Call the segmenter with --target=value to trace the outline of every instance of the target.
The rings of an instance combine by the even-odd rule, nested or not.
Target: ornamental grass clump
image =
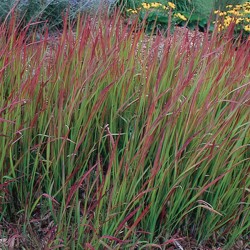
[[[217,10],[213,13],[217,15],[217,20],[214,22],[218,25],[218,29],[220,32],[231,27],[232,27],[234,32],[236,35],[242,33],[242,36],[247,39],[250,39],[250,2],[245,2],[244,4],[240,5],[227,5],[226,7],[226,11],[223,11]]]
[[[250,147],[250,45],[244,44],[235,51],[231,42],[217,37],[216,30],[211,37],[206,33],[202,44],[197,34],[191,38],[186,34],[165,38],[162,58],[158,57],[161,37],[156,36],[152,46],[143,46],[145,35],[143,29],[134,34],[137,23],[133,23],[130,32],[117,13],[113,18],[91,19],[87,17],[79,17],[74,30],[71,22],[65,18],[62,32],[56,37],[51,36],[45,28],[39,41],[35,41],[36,33],[27,33],[28,26],[20,31],[13,17],[8,26],[4,22],[0,27],[0,230],[1,248],[50,249],[104,249],[167,248],[177,244],[184,247],[189,241],[206,246],[223,243],[227,249],[240,239],[243,243],[247,241],[250,226],[249,173]]]

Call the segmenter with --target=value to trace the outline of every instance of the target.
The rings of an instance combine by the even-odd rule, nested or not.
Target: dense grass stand
[[[148,23],[136,19],[128,26],[124,25],[124,13],[114,12],[112,18],[101,16],[79,16],[73,21],[65,16],[62,28],[55,38],[48,28],[40,29],[41,39],[37,40],[36,33],[27,31],[36,24],[30,24],[20,30],[15,14],[0,25],[0,249],[168,249],[172,247],[210,249],[214,247],[226,249],[233,247],[245,249],[249,246],[250,210],[249,195],[250,181],[249,174],[250,147],[250,50],[249,41],[245,40],[242,44],[235,44],[231,26],[220,31],[218,22],[211,33],[205,32],[202,41],[196,30],[190,38],[188,28],[181,33],[174,32],[165,37],[144,32]]]

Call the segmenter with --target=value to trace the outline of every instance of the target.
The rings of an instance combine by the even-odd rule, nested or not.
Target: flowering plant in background
[[[167,2],[167,4],[163,4],[158,2],[146,3],[148,2],[143,2],[138,8],[132,9],[127,9],[126,11],[129,17],[131,14],[138,15],[141,21],[145,19],[147,24],[147,31],[151,32],[151,31],[167,29],[170,21],[171,23],[171,29],[173,29],[174,25],[177,25],[188,20],[186,16],[176,11],[176,5],[172,2]]]
[[[225,11],[215,10],[213,13],[217,15],[217,19],[214,23],[218,25],[218,31],[221,32],[227,29],[230,25],[234,25],[234,30],[236,35],[237,35],[242,32],[244,38],[247,38],[249,41],[250,35],[250,2],[247,2],[241,5],[234,5],[236,6],[230,5],[232,4],[226,6],[227,10]]]

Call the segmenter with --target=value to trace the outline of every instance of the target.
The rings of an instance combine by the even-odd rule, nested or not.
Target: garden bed
[[[58,34],[47,33],[26,39],[25,34],[16,32],[15,25],[1,26],[0,32],[9,34],[8,39],[1,35],[0,84],[0,176],[1,180],[0,193],[0,248],[53,249],[209,249],[249,249],[249,163],[250,115],[249,111],[250,91],[250,47],[245,42],[236,50],[232,43],[233,37],[229,29],[227,34],[228,40],[214,32],[210,35],[177,27],[171,36],[148,35],[144,30],[126,26],[118,14],[112,19],[82,19],[73,27],[65,25]]]

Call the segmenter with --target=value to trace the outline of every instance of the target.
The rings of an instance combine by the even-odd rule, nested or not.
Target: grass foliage
[[[27,39],[26,28],[18,34],[14,16],[0,27],[0,204],[1,237],[11,239],[7,243],[34,249],[68,248],[73,249],[127,249],[159,247],[166,248],[180,236],[192,236],[203,244],[209,239],[215,241],[223,239],[227,248],[240,237],[246,237],[250,226],[249,166],[250,116],[250,45],[246,43],[235,49],[229,33],[227,39],[219,38],[216,29],[211,36],[206,33],[202,44],[197,35],[189,39],[186,33],[181,37],[165,38],[163,54],[159,57],[160,38],[156,37],[152,45],[143,46],[141,42],[146,34],[142,30],[136,33],[127,31],[118,15],[111,19],[91,20],[87,18],[78,19],[75,33],[65,18],[62,34],[57,38],[49,37],[45,28],[42,41],[37,42],[31,33]]]
[[[4,21],[6,17],[8,17],[10,12],[15,12],[15,16],[22,22],[24,26],[28,24],[26,23],[40,21],[41,23],[40,27],[44,27],[44,23],[47,23],[49,28],[52,29],[62,28],[63,16],[67,13],[70,17],[72,19],[76,18],[79,13],[89,13],[96,14],[97,11],[102,11],[105,13],[111,13],[117,0],[37,0],[3,0],[0,4],[0,22]]]

